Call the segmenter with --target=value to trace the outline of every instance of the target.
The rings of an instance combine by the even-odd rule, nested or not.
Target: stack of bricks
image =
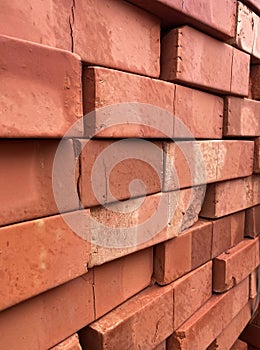
[[[217,350],[260,349],[260,314],[256,311],[258,306],[258,288],[260,213],[260,0],[52,0],[44,2],[29,0],[25,2],[2,0],[0,16],[0,70],[1,74],[0,125],[0,191],[1,195],[0,236],[0,350],[112,350],[116,349],[173,350]],[[202,159],[203,171],[198,165],[193,151],[195,145]],[[63,195],[58,204],[54,188]],[[131,188],[137,178],[143,183]],[[63,147],[62,157],[58,153],[61,143]],[[186,128],[193,139],[187,140]],[[53,167],[59,158],[59,170]],[[115,230],[117,239],[110,243]],[[144,226],[152,218],[152,224]]]

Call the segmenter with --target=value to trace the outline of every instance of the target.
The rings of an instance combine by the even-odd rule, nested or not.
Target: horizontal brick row
[[[206,35],[188,26],[171,30],[163,39],[162,44],[162,54],[161,58],[162,68],[161,75],[162,79],[185,84],[216,92],[221,93],[232,94],[244,96],[248,96],[250,56],[228,45]],[[222,64],[225,60],[225,65]]]
[[[201,213],[200,214],[202,217],[213,218],[221,217],[256,205],[260,202],[260,177],[256,175],[245,177],[245,178],[226,181],[216,183],[208,185],[206,194]]]

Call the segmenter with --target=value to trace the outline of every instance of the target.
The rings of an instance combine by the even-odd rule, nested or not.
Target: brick
[[[0,89],[1,97],[2,95],[0,113],[1,123],[0,136],[4,138],[14,137],[15,138],[25,137],[32,138],[54,138],[63,137],[69,128],[83,115],[81,97],[81,66],[80,59],[77,55],[64,51],[25,41],[4,36],[0,36],[0,45],[1,51],[0,66],[2,83]],[[82,133],[82,125],[80,120],[73,131],[74,136],[80,136]]]
[[[90,111],[98,111],[89,115],[85,120],[85,132],[87,136],[92,135],[111,138],[112,137],[138,137],[142,138],[147,137],[173,137],[174,121],[173,116],[174,84],[169,83],[154,79],[137,75],[99,67],[88,67],[83,70],[83,84],[84,114],[92,112]],[[148,104],[156,107],[150,108],[140,105],[133,107],[132,103]],[[166,111],[161,116],[157,107]],[[125,108],[118,106],[121,102],[127,104]],[[133,115],[133,109],[138,111],[138,116]],[[106,107],[108,109],[99,111],[96,110]],[[115,124],[119,125],[109,127],[109,126]],[[154,115],[150,115],[152,110]],[[134,125],[130,124],[136,121]],[[117,106],[113,107],[114,103]],[[162,125],[164,118],[165,122]],[[111,114],[113,118],[111,121]]]
[[[230,41],[233,43],[239,48],[244,51],[252,55],[257,58],[260,58],[260,47],[258,43],[260,36],[258,38],[258,32],[260,28],[259,18],[252,10],[238,0],[237,17],[237,25],[235,38]]]
[[[129,349],[151,349],[157,346],[173,332],[173,292],[171,286],[161,287],[154,286],[145,290],[90,325],[80,332],[80,339],[83,347],[91,343],[91,349],[96,350],[100,349],[105,350],[118,348]]]
[[[260,123],[258,117],[260,113],[260,101],[257,101],[249,99],[245,99],[234,97],[228,97],[225,99],[224,128],[224,136],[260,136]]]
[[[206,349],[212,342],[227,326],[232,320],[246,304],[248,300],[248,285],[249,287],[248,279],[247,279],[228,292],[220,295],[215,295],[205,304],[171,336],[167,339],[167,350],[177,349],[184,350],[189,349],[192,343],[192,350],[197,350]]]
[[[208,185],[207,190],[202,208],[200,215],[201,217],[212,218],[216,218],[220,217],[243,210],[258,204],[260,201],[260,177],[256,175],[245,177],[245,178],[211,184]]]
[[[4,225],[59,213],[54,197],[52,180],[53,162],[60,141],[54,140],[1,140],[0,145],[0,161],[2,166],[0,176],[0,188],[2,201],[0,207],[1,212],[0,225]],[[64,142],[64,161],[66,165],[62,164],[64,166],[62,180],[59,186],[61,190],[66,188],[66,196],[60,208],[63,211],[71,211],[78,208],[78,200],[74,198],[75,187],[73,171],[69,168],[74,161],[74,154],[73,145],[71,139]],[[60,181],[58,178],[53,181]]]
[[[128,201],[107,205],[106,208],[100,207],[94,207],[90,210],[93,221],[91,228],[92,249],[89,267],[102,264],[106,262],[131,253],[151,246],[177,236],[181,232],[193,225],[198,219],[198,214],[200,210],[204,192],[203,187],[195,187],[197,188],[165,193],[160,193],[142,198],[132,199]]]
[[[163,39],[162,44],[162,59],[161,78],[166,80],[184,84],[220,93],[230,93],[247,97],[248,93],[250,56],[228,45],[206,35],[187,26],[171,30]],[[225,65],[222,64],[224,59]],[[218,74],[216,78],[216,71]]]
[[[74,334],[59,344],[50,349],[53,350],[82,350],[82,349],[79,342],[78,335],[76,334]]]
[[[226,40],[226,39],[234,36],[235,30],[236,2],[234,1],[221,1],[213,0],[209,3],[200,0],[195,3],[190,1],[186,2],[182,2],[181,0],[157,0],[148,2],[145,0],[130,0],[130,1],[160,17],[163,26],[170,27],[188,23],[222,40]],[[221,9],[225,8],[225,14]],[[201,11],[202,7],[204,11]],[[251,0],[256,1],[258,0]]]
[[[94,268],[93,270],[94,278],[94,283],[93,285],[95,297],[95,316],[98,318],[111,310],[146,287],[150,285],[153,271],[153,248],[148,248],[148,249],[129,255]]]
[[[210,138],[217,139],[222,137],[223,111],[223,100],[221,97],[210,94],[204,92],[179,85],[175,85],[174,108],[175,123],[174,134],[175,138],[183,137],[182,125],[184,124],[190,131],[194,138]],[[185,131],[184,136],[185,138]]]
[[[0,314],[0,323],[1,349],[17,349],[17,343],[20,350],[38,349],[48,349],[60,342],[94,320],[94,303],[92,291],[92,287],[93,281],[91,272],[87,274],[37,296],[33,298],[7,309]]]
[[[160,65],[159,61],[160,49],[160,22],[158,18],[147,12],[125,1],[107,0],[96,0],[88,2],[82,0],[77,2],[74,8],[74,20],[72,24],[73,47],[73,51],[80,55],[82,60],[90,64],[94,64],[154,77],[158,77],[160,72]]]
[[[70,33],[70,20],[72,15],[71,10],[71,1],[67,0],[63,1],[55,0],[42,3],[34,0],[30,0],[23,4],[18,0],[11,1],[5,0],[2,3],[2,10],[0,16],[0,31],[2,34],[34,42],[41,44],[59,48],[70,51],[72,44],[72,39]],[[18,59],[22,59],[20,55]]]
[[[212,140],[214,141],[183,141],[172,143],[164,143],[165,160],[164,181],[164,191],[174,190],[174,189],[199,185],[206,183],[221,181],[238,177],[248,176],[252,174],[253,170],[253,161],[254,143],[250,141]],[[245,158],[249,161],[244,162]]]
[[[258,265],[257,267],[251,274],[250,272],[249,279],[249,298],[253,300],[257,297],[258,291]],[[259,260],[259,255],[257,252],[258,255],[257,256]]]
[[[211,261],[206,264],[196,269],[185,276],[172,283],[171,286],[173,289],[173,327],[175,331],[178,328],[188,319],[203,305],[209,300],[212,295],[212,263]]]
[[[260,233],[260,205],[257,205],[257,206],[250,208],[245,211],[245,236],[254,238],[256,236]]]
[[[235,343],[233,345],[230,350],[248,350],[248,348],[247,343],[240,341],[242,340],[237,339]]]
[[[250,75],[250,87],[252,98],[256,100],[260,100],[260,66],[259,64],[257,65],[253,65],[251,66]]]
[[[0,265],[3,266],[1,274],[2,287],[0,293],[0,310],[8,307],[84,274],[87,270],[87,265],[91,250],[90,243],[76,235],[65,222],[61,216],[58,215],[8,226],[0,228]],[[78,212],[74,213],[67,213],[64,217],[70,220],[77,220],[78,216]],[[84,230],[89,231],[88,226]]]
[[[155,193],[161,191],[162,186],[163,158],[162,143],[152,143],[148,141],[132,139],[126,139],[121,141],[101,140],[90,140],[86,145],[84,140],[79,142],[82,148],[81,157],[81,173],[79,186],[82,205],[85,207],[89,207],[112,202],[138,196]]]
[[[235,246],[226,252],[220,255],[213,260],[213,290],[216,292],[223,292],[233,287],[252,273],[254,269],[256,269],[259,264],[259,239],[256,238],[255,240],[248,240],[246,239]],[[243,261],[243,264],[240,262]]]
[[[241,310],[216,339],[208,348],[208,350],[214,350],[219,349],[224,350],[247,349],[247,345],[245,349],[245,344],[237,344],[237,340],[244,328],[250,320],[251,316],[251,308],[248,302]]]
[[[254,173],[260,173],[260,137],[259,137],[255,139],[255,143],[253,144],[255,144],[254,153],[254,167],[253,169]]]
[[[154,277],[159,284],[167,284],[181,277],[201,265],[205,263],[211,259],[211,250],[212,228],[211,222],[199,220],[197,223],[177,237],[155,246],[154,267]]]
[[[245,342],[256,348],[260,348],[260,340],[259,336],[260,332],[260,326],[258,326],[254,324],[249,324],[245,329],[241,335],[240,334],[240,339]]]
[[[224,252],[243,240],[244,236],[245,216],[245,212],[239,212],[213,221],[212,222],[213,227],[212,232],[212,239],[211,258],[215,258],[220,254]]]

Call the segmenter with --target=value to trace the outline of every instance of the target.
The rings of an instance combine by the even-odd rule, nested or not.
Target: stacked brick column
[[[260,250],[260,3],[256,0],[150,0],[52,0],[45,2],[30,0],[25,3],[3,0],[0,16],[0,93],[0,194],[0,350],[27,350],[107,350],[122,349],[213,350],[260,349],[260,326],[258,306]],[[59,204],[54,188],[64,194]],[[111,245],[114,229],[119,236]],[[145,226],[152,217],[154,225]],[[62,143],[62,157],[58,152]]]

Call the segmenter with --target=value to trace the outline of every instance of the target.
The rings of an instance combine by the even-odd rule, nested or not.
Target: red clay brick
[[[159,61],[160,49],[160,23],[159,19],[147,12],[125,1],[109,0],[99,0],[87,1],[79,0],[74,7],[74,20],[72,24],[73,45],[74,51],[80,55],[83,61],[89,63],[141,74],[154,77],[158,77],[160,73],[160,65]]]
[[[163,341],[162,343],[152,350],[166,350],[166,341]]]
[[[235,343],[233,345],[230,350],[248,350],[248,348],[247,343],[240,341],[242,340],[237,339]]]
[[[37,137],[54,138],[63,137],[66,131],[83,115],[81,97],[81,69],[80,58],[74,54],[60,50],[4,36],[0,36],[0,45],[1,51],[0,64],[2,84],[0,88],[1,100],[0,116],[1,120],[0,136],[6,138],[13,137],[17,138],[22,137]],[[80,136],[82,133],[82,124],[74,132],[74,136]]]
[[[192,350],[197,350],[206,349],[212,342],[228,325],[246,304],[248,300],[248,289],[249,283],[247,279],[228,292],[220,295],[215,295],[205,304],[171,336],[167,339],[167,349],[171,350],[175,349],[182,350],[190,350],[190,346],[192,343]]]
[[[252,10],[238,0],[237,17],[237,25],[235,38],[230,41],[233,43],[239,48],[257,58],[260,58],[260,47],[257,42],[260,36],[258,38],[258,33],[260,26],[259,18]]]
[[[210,218],[215,218],[220,217],[257,205],[260,201],[260,177],[257,175],[253,175],[245,178],[228,181],[221,182],[208,185],[206,194],[202,209],[200,216]]]
[[[178,119],[189,129],[194,138],[210,138],[217,139],[222,137],[223,111],[223,99],[220,97],[206,93],[201,91],[178,85],[175,85],[174,108],[173,115]],[[182,130],[182,126],[175,122],[174,135],[176,137],[182,137],[183,133]]]
[[[253,161],[254,143],[251,141],[212,140],[214,141],[183,141],[175,143],[164,143],[164,151],[166,155],[164,175],[164,190],[167,191],[201,184],[214,182],[251,175],[253,171]],[[247,158],[247,162],[243,161]]]
[[[241,242],[226,252],[220,255],[213,260],[213,290],[220,293],[228,290],[238,283],[244,279],[258,267],[259,263],[259,239],[257,238],[253,240],[245,240]]]
[[[136,102],[143,103],[155,106],[154,111],[154,118],[151,114],[151,110],[138,105],[138,118],[132,115],[131,110],[131,103],[128,107],[128,114],[124,116],[119,111],[115,114],[112,106],[104,113],[99,112],[92,116],[92,114],[85,119],[85,131],[86,135],[93,135],[97,133],[97,137],[118,137],[139,137],[143,138],[148,137],[173,137],[174,122],[173,117],[174,84],[169,83],[154,79],[137,75],[99,67],[89,67],[83,70],[83,86],[84,108],[84,115],[92,111],[115,104]],[[167,115],[160,116],[156,107],[163,109]],[[139,124],[132,125],[128,123],[133,121],[138,120]],[[111,127],[108,126],[113,123],[118,125]],[[159,130],[165,130],[164,134]],[[163,126],[162,119],[165,119]],[[150,124],[154,128],[149,128]],[[111,115],[114,117],[111,121]]]
[[[193,189],[187,189],[176,192],[160,193],[142,198],[134,199],[125,202],[109,204],[107,208],[99,207],[90,208],[92,218],[99,224],[94,223],[91,228],[92,234],[92,251],[89,266],[99,265],[103,263],[148,247],[177,236],[181,232],[193,225],[198,219],[198,214],[200,210],[204,192],[203,188],[197,187]],[[120,237],[112,230],[115,228],[120,229]],[[105,235],[104,232],[104,227],[98,225],[101,224],[105,226]],[[127,227],[127,231],[123,230]]]
[[[146,287],[150,284],[153,271],[153,248],[147,249],[110,262],[94,268],[94,285],[93,285],[95,296],[95,312],[96,318],[98,318],[114,308]]]
[[[53,162],[59,141],[55,140],[9,140],[1,140],[0,145],[0,161],[2,166],[0,176],[0,189],[2,201],[0,206],[1,212],[0,225],[3,225],[46,216],[59,213],[56,205],[53,192],[52,179]],[[64,199],[61,210],[65,211],[70,211],[78,208],[78,201],[72,196],[75,190],[75,184],[71,183],[74,176],[70,169],[65,167],[63,171],[63,182],[60,184],[64,189],[66,185],[67,190],[71,195]],[[74,156],[73,144],[71,140],[67,140],[64,144],[64,149],[66,153],[64,160],[67,165],[73,164]]]
[[[252,96],[252,98],[256,100],[260,100],[260,64],[256,65],[252,65],[251,67],[250,74],[250,88]]]
[[[1,275],[2,287],[0,293],[0,310],[15,304],[86,273],[91,248],[89,242],[82,239],[71,230],[59,215],[8,226],[0,228],[0,263],[3,267]],[[77,218],[77,212],[65,214],[65,217],[70,219]]]
[[[206,35],[188,26],[181,27],[183,28],[174,29],[165,36],[162,42],[162,68],[161,75],[162,79],[181,83],[221,93],[230,93],[244,96],[248,96],[249,76],[249,70],[250,56],[228,45]],[[224,59],[225,65],[222,64]]]
[[[260,136],[260,123],[258,117],[260,113],[260,101],[258,101],[247,99],[243,99],[235,97],[228,97],[225,99],[224,128],[224,136]]]
[[[213,228],[212,231],[212,239],[211,258],[214,258],[228,249],[232,247],[243,240],[244,236],[245,216],[245,212],[240,212],[212,221]]]
[[[250,299],[254,300],[257,296],[258,292],[258,265],[257,267],[251,274],[250,272],[249,279],[249,295]],[[258,260],[259,258],[259,252],[258,254]]]
[[[257,347],[255,348],[260,348],[260,336],[259,338],[260,330],[260,326],[258,326],[254,324],[249,324],[245,329],[241,335],[240,334],[240,339],[245,342],[246,342],[252,346]]]
[[[223,1],[211,0],[210,3],[202,0],[196,1],[196,3],[190,1],[184,2],[180,0],[157,0],[153,1],[139,0],[129,0],[132,2],[160,17],[164,26],[169,27],[188,23],[220,39],[224,40],[234,36],[235,32],[236,1]],[[223,7],[226,11],[222,11]],[[258,0],[251,0],[256,1]]]
[[[254,173],[260,173],[260,137],[258,137],[257,139],[256,137],[254,144],[255,144],[254,155],[254,170],[253,168]]]
[[[18,0],[11,1],[5,0],[1,2],[0,25],[0,31],[2,34],[34,42],[41,44],[59,48],[71,51],[72,39],[70,33],[70,24],[71,8],[72,4],[70,0],[55,0],[41,3],[41,2],[33,0],[29,0],[23,3]]]
[[[121,141],[101,140],[90,140],[85,146],[85,141],[81,141],[81,146],[83,149],[81,155],[81,165],[80,188],[81,202],[84,207],[88,207],[130,198],[147,194],[155,193],[161,191],[162,185],[161,175],[163,171],[163,152],[161,143],[152,143],[148,141],[126,139]],[[137,179],[143,183],[135,185],[131,194],[131,182]]]
[[[60,342],[70,335],[74,333],[94,320],[94,303],[92,291],[92,287],[93,281],[91,272],[81,277],[80,277],[33,298],[7,309],[0,314],[0,325],[1,349],[16,349],[19,343],[19,350],[38,349],[48,349]]]
[[[245,213],[245,236],[254,238],[256,236],[260,233],[260,205],[257,205],[257,206],[247,209]]]
[[[214,350],[218,349],[225,350],[232,350],[247,349],[247,344],[243,343],[243,344],[238,343],[237,339],[249,321],[251,317],[251,307],[248,302],[242,309],[228,325],[223,331],[216,339],[207,350]]]
[[[212,263],[211,261],[206,264],[196,269],[185,276],[172,283],[171,286],[173,289],[173,327],[175,331],[179,327],[189,318],[204,304],[209,300],[212,295]]]
[[[120,348],[123,349],[152,349],[157,346],[173,332],[173,291],[170,286],[162,287],[153,286],[145,290],[115,309],[80,332],[80,337],[83,348],[89,344],[93,350],[103,349],[104,350]]]
[[[166,284],[176,280],[188,272],[196,268],[206,262],[210,260],[211,256],[212,223],[210,222],[200,220],[200,221],[177,237],[155,246],[154,267],[154,277],[159,284]]]
[[[65,340],[59,344],[50,349],[52,350],[82,350],[82,349],[79,342],[78,336],[79,335],[75,334]]]

